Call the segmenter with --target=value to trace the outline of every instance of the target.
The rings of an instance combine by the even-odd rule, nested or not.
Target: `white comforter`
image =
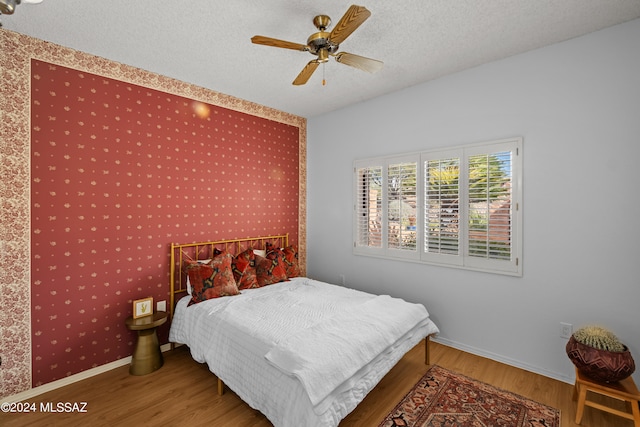
[[[367,394],[403,355],[427,335],[438,332],[423,306],[387,296],[377,296],[304,278],[297,279],[257,289],[243,291],[241,295],[215,299],[187,307],[188,296],[178,302],[171,328],[170,341],[189,345],[194,360],[208,363],[210,370],[252,407],[261,411],[276,426],[336,426]]]

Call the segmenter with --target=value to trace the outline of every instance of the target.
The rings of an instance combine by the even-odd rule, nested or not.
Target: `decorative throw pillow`
[[[259,286],[264,286],[279,282],[288,281],[286,270],[284,263],[284,256],[281,250],[277,249],[266,252],[266,257],[262,257],[256,254],[256,268],[257,278]]]
[[[240,294],[232,272],[232,255],[226,252],[217,255],[208,263],[204,264],[196,262],[188,262],[187,271],[192,289],[191,300],[188,305],[198,303],[213,298]]]
[[[192,288],[189,277],[188,273],[186,273],[186,269],[189,265],[194,263],[205,264],[211,262],[211,259],[207,259],[205,260],[189,261],[185,262],[185,266],[186,282],[187,291],[188,295],[192,295]]]
[[[253,249],[248,249],[239,254],[233,259],[232,266],[233,274],[239,290],[246,289],[256,288],[259,287],[256,273],[255,262],[255,257]]]
[[[298,255],[297,246],[292,245],[283,249],[285,267],[286,269],[287,278],[300,277],[300,271],[298,259]]]

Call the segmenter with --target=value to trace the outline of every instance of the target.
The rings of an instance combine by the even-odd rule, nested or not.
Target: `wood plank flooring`
[[[41,404],[64,402],[76,403],[87,402],[86,413],[0,413],[0,426],[7,427],[46,426],[181,426],[245,426],[268,427],[272,424],[260,413],[250,408],[229,390],[222,396],[217,395],[216,377],[208,371],[207,367],[192,360],[185,346],[164,354],[166,363],[160,370],[145,376],[130,376],[125,366],[38,396],[30,400],[39,410]],[[431,362],[438,365],[560,409],[562,416],[562,427],[574,427],[576,403],[572,399],[573,386],[432,342]],[[424,343],[420,343],[403,358],[353,412],[343,420],[339,427],[375,427],[429,368],[424,364]],[[587,407],[581,425],[585,427],[632,427],[634,422]]]

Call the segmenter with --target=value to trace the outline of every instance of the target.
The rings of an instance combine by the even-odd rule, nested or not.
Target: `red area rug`
[[[378,427],[549,427],[560,427],[560,410],[539,403],[434,365],[408,393]]]

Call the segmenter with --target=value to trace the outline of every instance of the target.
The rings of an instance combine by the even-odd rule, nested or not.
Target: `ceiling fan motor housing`
[[[307,45],[310,53],[317,54],[325,49],[329,53],[335,53],[339,49],[339,45],[334,43],[329,40],[330,32],[321,31],[311,35],[307,41]]]
[[[339,45],[331,42],[329,39],[330,33],[325,31],[329,26],[331,22],[330,17],[326,15],[318,15],[313,19],[313,23],[319,31],[319,32],[312,34],[307,41],[307,45],[310,53],[315,54],[323,53],[319,59],[322,62],[326,62],[328,55],[324,55],[324,51],[333,54],[339,49]]]

